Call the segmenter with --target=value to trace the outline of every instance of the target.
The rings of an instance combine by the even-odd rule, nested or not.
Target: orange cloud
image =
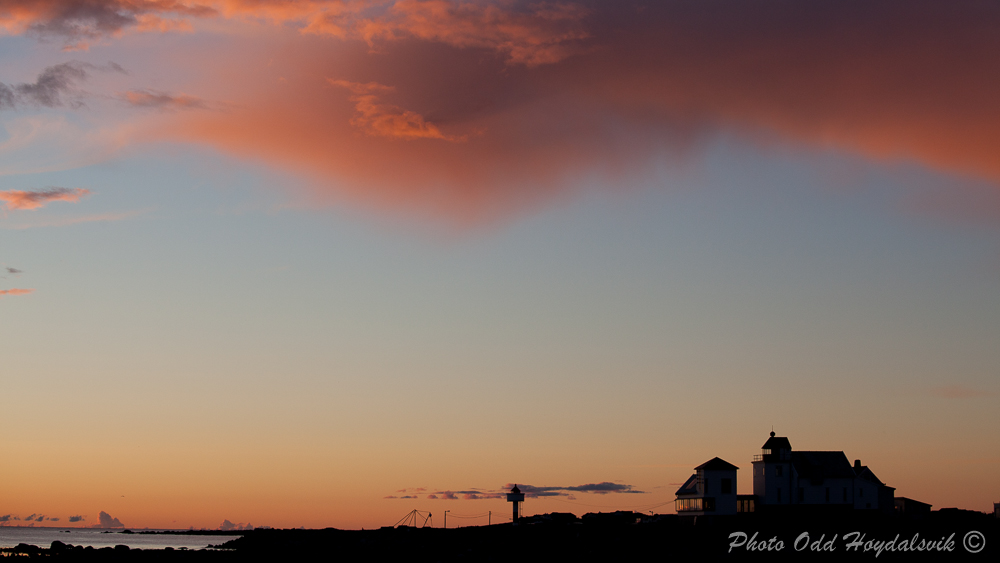
[[[571,3],[542,3],[525,6],[512,1],[491,3],[457,2],[446,0],[402,0],[394,3],[385,17],[360,20],[356,25],[359,34],[372,46],[375,39],[395,40],[408,35],[426,41],[437,42],[460,48],[482,48],[504,53],[511,62],[533,66],[558,62],[579,49],[578,43],[589,36],[582,26],[582,19],[587,13],[586,9]]]
[[[928,167],[1000,182],[1000,57],[1000,13],[990,4],[973,0],[942,3],[929,0],[800,0],[595,1],[582,8],[571,2],[406,0],[362,1],[221,0],[181,2],[110,2],[78,12],[40,8],[22,28],[108,36],[139,27],[139,16],[154,15],[176,21],[217,16],[223,26],[260,25],[252,36],[233,33],[232,41],[252,46],[274,63],[265,70],[245,63],[246,51],[207,57],[200,51],[183,59],[204,75],[228,78],[203,84],[209,95],[185,84],[185,90],[231,102],[226,112],[187,112],[144,122],[138,139],[193,142],[309,176],[319,197],[352,200],[377,207],[430,213],[472,223],[556,198],[596,175],[614,186],[665,154],[687,154],[707,137],[722,131],[754,143],[779,143],[852,152],[875,160],[914,161]],[[133,90],[122,98],[134,106],[193,107],[200,98],[183,99],[149,90]],[[17,7],[77,4],[27,0],[0,7],[0,22],[9,21]]]
[[[330,84],[348,89],[355,94],[350,98],[355,104],[356,115],[351,120],[351,124],[363,130],[369,135],[403,139],[437,139],[451,141],[464,141],[467,137],[459,137],[443,134],[437,126],[427,122],[420,114],[390,105],[378,103],[377,93],[392,91],[393,88],[375,83],[360,84],[343,80],[327,79]]]
[[[394,41],[404,37],[412,37],[462,48],[483,48],[502,53],[512,62],[531,66],[559,61],[578,49],[576,43],[588,36],[580,24],[586,10],[570,2],[530,3],[507,0],[484,2],[436,0],[122,0],[95,2],[89,0],[14,0],[0,5],[0,28],[10,34],[35,33],[66,38],[66,50],[85,50],[97,39],[119,36],[130,29],[139,32],[194,31],[190,18],[200,19],[218,16],[234,19],[254,19],[297,26],[302,33],[330,35],[344,39],[361,37],[373,47],[376,40]]]
[[[86,50],[92,42],[101,38],[119,36],[126,30],[134,28],[138,31],[157,31],[190,30],[186,17],[208,17],[217,13],[208,3],[165,0],[106,0],[102,1],[84,0],[9,0],[0,4],[0,28],[9,34],[34,33],[43,36],[56,36],[66,38],[65,50]]]
[[[16,190],[0,191],[0,201],[3,201],[8,209],[21,209],[28,210],[42,207],[53,201],[62,201],[77,202],[79,198],[90,194],[91,191],[81,188],[50,187],[39,191],[26,191]]]
[[[8,295],[26,295],[34,292],[34,289],[23,289],[14,288],[7,290],[0,290],[0,297]]]

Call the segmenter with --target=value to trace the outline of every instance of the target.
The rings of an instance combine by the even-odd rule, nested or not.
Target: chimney
[[[860,470],[861,468],[861,461],[858,459],[857,458],[854,462],[854,469],[856,470]]]

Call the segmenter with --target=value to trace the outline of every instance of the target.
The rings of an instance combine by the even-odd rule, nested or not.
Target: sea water
[[[42,548],[49,548],[53,541],[60,541],[66,544],[88,546],[96,548],[111,547],[118,545],[126,545],[131,548],[152,549],[163,549],[167,547],[193,549],[201,549],[211,545],[218,545],[239,537],[234,535],[145,534],[136,532],[123,534],[121,530],[75,528],[12,527],[0,527],[0,548],[14,547],[21,543],[32,545]]]

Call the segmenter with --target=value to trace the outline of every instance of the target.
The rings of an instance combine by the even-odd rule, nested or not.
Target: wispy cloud
[[[7,295],[14,296],[31,294],[36,290],[30,289],[12,288],[7,290],[0,290],[0,297],[7,296]]]
[[[14,109],[21,105],[37,106],[53,108],[65,105],[67,96],[71,97],[70,105],[76,107],[82,103],[77,99],[71,99],[75,95],[80,94],[76,86],[88,78],[88,70],[110,71],[124,73],[124,69],[115,63],[99,66],[78,61],[68,62],[46,67],[38,76],[34,83],[23,83],[10,85],[0,82],[0,110]]]
[[[505,56],[510,64],[522,64],[529,67],[558,62],[582,49],[581,41],[590,36],[583,26],[583,20],[590,10],[578,4],[569,2],[459,2],[448,0],[403,0],[393,3],[383,16],[355,20],[352,29],[374,47],[376,40],[393,41],[412,38],[463,48],[482,49],[497,52]],[[337,36],[343,33],[345,18],[341,17],[334,20],[330,33]],[[327,29],[322,19],[318,19],[304,30],[319,34]]]
[[[0,27],[11,33],[30,33],[43,37],[62,37],[65,41],[64,50],[86,50],[95,42],[121,35],[127,31],[148,32],[194,31],[190,20],[215,17],[266,19],[278,24],[296,27],[303,33],[335,36],[342,39],[364,40],[374,49],[379,44],[413,39],[444,44],[463,49],[480,49],[492,51],[506,58],[510,64],[533,66],[560,61],[581,49],[580,41],[589,37],[582,21],[589,11],[573,2],[532,2],[519,0],[469,1],[445,0],[260,0],[201,0],[173,1],[143,0],[9,0],[0,5]]]
[[[33,191],[12,190],[0,191],[0,200],[11,210],[27,210],[40,208],[54,201],[76,202],[82,197],[91,194],[90,190],[79,188],[68,188],[51,186],[41,190]]]
[[[230,49],[183,59],[183,71],[212,78],[212,95],[240,106],[231,112],[179,111],[168,121],[152,114],[113,129],[114,137],[99,144],[81,135],[61,152],[86,151],[88,163],[136,140],[193,143],[309,176],[320,199],[352,200],[386,210],[435,214],[463,223],[478,222],[554,200],[584,184],[580,177],[605,176],[607,185],[619,185],[623,175],[639,177],[664,156],[685,158],[719,135],[762,148],[777,142],[819,151],[843,151],[875,161],[910,162],[951,173],[988,179],[992,191],[1000,177],[1000,69],[998,65],[1000,14],[989,2],[920,0],[687,1],[383,0],[11,0],[0,3],[0,26],[8,32],[60,37],[75,45],[113,39],[131,31],[161,32],[197,25],[200,18],[215,18],[213,25],[236,31],[247,25],[272,27],[252,41],[281,40],[281,49],[259,44],[275,58],[268,79],[228,60]],[[89,68],[72,66],[46,69],[34,83],[4,86],[0,106],[68,104]],[[115,95],[130,107],[175,110],[196,109],[206,102],[189,94],[138,88]],[[972,205],[950,203],[970,198],[959,189],[942,191],[943,204],[929,200],[927,208],[995,220],[999,208],[993,195],[976,196]],[[20,171],[52,166],[28,164],[36,151],[22,151],[1,168]],[[33,146],[55,147],[76,124],[45,124],[55,132]],[[17,132],[8,124],[11,140],[38,138],[47,129],[25,122]],[[339,42],[296,37],[294,33],[337,37]]]
[[[190,24],[185,20],[185,16],[206,17],[216,14],[209,2],[186,1],[132,0],[9,0],[0,4],[0,27],[12,33],[29,33],[43,37],[61,37],[65,39],[64,50],[86,50],[93,42],[103,38],[121,35],[125,30],[132,29],[139,31],[159,31],[190,30]]]
[[[582,492],[602,495],[614,493],[624,493],[641,494],[645,492],[632,488],[634,486],[609,482],[604,482],[573,486],[535,486],[523,484],[517,484],[518,488],[529,497],[562,496],[567,496],[575,492]],[[505,489],[511,488],[515,485],[509,483],[505,485]]]
[[[467,137],[444,134],[436,125],[425,120],[423,116],[415,112],[403,109],[394,105],[379,103],[379,95],[393,91],[393,87],[372,82],[363,84],[349,81],[328,79],[330,84],[348,89],[354,94],[350,98],[355,104],[356,115],[351,120],[351,124],[370,135],[408,140],[419,139],[435,139],[456,142],[466,141]]]
[[[572,486],[535,486],[523,484],[516,485],[527,497],[571,497],[576,493],[586,493],[602,495],[607,494],[643,494],[644,491],[637,490],[630,485],[605,482]],[[426,499],[437,500],[459,500],[502,499],[515,484],[507,483],[502,489],[492,490],[482,490],[478,489],[466,490],[439,490],[433,491],[426,495]],[[382,498],[393,499],[419,498],[419,495],[411,494],[403,496],[390,495]],[[396,492],[427,492],[425,488],[418,489],[401,489]]]
[[[0,109],[12,109],[21,104],[28,104],[49,107],[63,106],[63,96],[72,91],[75,84],[86,79],[87,74],[84,69],[90,65],[74,61],[48,67],[39,75],[35,83],[26,83],[11,85],[0,83]]]
[[[80,522],[85,520],[85,516],[81,515],[75,515],[73,516],[69,516],[68,521],[72,523]]]
[[[208,105],[206,101],[200,98],[183,94],[171,94],[153,90],[139,89],[125,92],[118,95],[118,99],[133,107],[166,110],[207,109]]]

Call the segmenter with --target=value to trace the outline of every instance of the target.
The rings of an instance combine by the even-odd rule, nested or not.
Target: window
[[[698,511],[710,512],[715,510],[714,498],[709,497],[705,498],[693,498],[675,499],[675,508],[678,513]]]
[[[825,502],[828,503],[830,502],[830,488],[828,487],[826,487],[825,492]]]
[[[781,494],[781,488],[777,488],[776,491],[777,497],[777,501],[780,502],[781,502],[782,499]]]
[[[677,512],[696,511],[703,511],[703,498],[686,498],[684,499],[676,499],[675,506]]]
[[[845,486],[845,488],[843,488],[843,502],[847,502],[848,500],[848,490]]]
[[[804,503],[804,488],[800,487],[798,489],[798,502],[802,503],[803,501]]]
[[[859,488],[858,491],[858,495],[859,497],[863,497],[864,488]]]
[[[782,476],[782,467],[784,466],[779,465],[777,466],[776,467],[776,476]]]
[[[732,480],[729,478],[723,478],[721,481],[721,494],[732,494]]]

